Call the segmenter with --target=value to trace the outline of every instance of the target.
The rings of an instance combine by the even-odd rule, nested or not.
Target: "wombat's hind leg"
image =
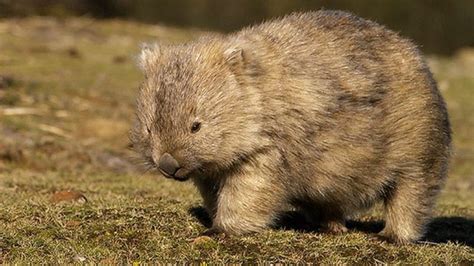
[[[331,233],[336,234],[340,234],[348,232],[348,230],[346,226],[345,227],[345,222],[343,219],[341,220],[327,221],[320,226],[322,226],[321,228],[323,232]]]
[[[439,188],[437,184],[431,185],[429,183],[430,179],[426,179],[417,177],[419,178],[410,178],[400,179],[395,188],[394,187],[385,200],[386,223],[384,229],[378,234],[390,241],[401,244],[405,244],[417,241],[423,236],[426,225],[429,221],[434,200]]]
[[[317,226],[321,232],[336,234],[346,233],[348,230],[345,224],[345,219],[341,211],[335,211],[338,209],[327,206],[326,207],[322,206],[319,206],[311,208],[307,206],[307,207],[303,209],[303,213],[305,216],[307,221],[313,226]]]

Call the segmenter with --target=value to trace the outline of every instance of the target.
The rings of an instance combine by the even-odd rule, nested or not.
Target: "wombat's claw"
[[[201,233],[201,236],[218,237],[222,237],[222,238],[226,236],[225,233],[224,233],[219,230],[215,228],[210,228]]]
[[[386,237],[381,236],[380,234],[375,233],[367,235],[367,239],[370,241],[378,242],[379,244],[382,243],[389,243],[389,242]]]
[[[387,236],[381,232],[373,236],[373,240],[379,241],[392,244],[398,244],[398,242],[391,237]]]
[[[389,243],[397,245],[404,245],[412,243],[417,241],[411,241],[406,239],[402,239],[386,232],[387,231],[383,230],[377,234],[376,237],[379,240]]]

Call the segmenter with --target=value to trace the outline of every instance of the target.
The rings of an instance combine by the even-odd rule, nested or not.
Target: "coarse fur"
[[[272,225],[288,207],[298,208],[309,220],[332,232],[345,232],[344,219],[383,201],[385,205],[387,223],[380,235],[399,243],[408,243],[420,239],[430,218],[435,199],[446,178],[451,143],[450,128],[446,107],[428,68],[414,44],[380,25],[341,11],[319,11],[306,13],[296,13],[224,36],[203,37],[190,43],[172,46],[157,45],[144,48],[139,60],[145,76],[137,101],[137,121],[131,134],[134,147],[150,165],[156,166],[164,153],[170,154],[181,166],[181,176],[192,179],[201,193],[206,207],[213,221],[212,230],[232,234],[258,231]],[[191,132],[192,123],[201,123],[199,132]]]

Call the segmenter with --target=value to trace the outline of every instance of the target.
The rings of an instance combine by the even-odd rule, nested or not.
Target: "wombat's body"
[[[233,234],[260,230],[272,224],[281,212],[292,206],[303,211],[311,222],[317,222],[330,231],[345,231],[344,219],[383,200],[386,208],[386,225],[381,234],[401,243],[417,240],[421,237],[437,195],[446,176],[450,145],[450,131],[446,108],[430,72],[414,45],[378,24],[342,12],[320,11],[293,15],[246,29],[225,37],[208,37],[180,46],[145,48],[141,56],[141,64],[146,76],[138,101],[138,123],[132,135],[135,147],[167,176],[182,180],[192,178],[203,196],[205,205],[213,219],[213,229]]]

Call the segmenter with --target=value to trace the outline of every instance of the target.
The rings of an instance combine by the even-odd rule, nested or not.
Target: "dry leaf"
[[[199,236],[192,241],[192,245],[195,246],[211,246],[215,244],[215,240],[208,236]]]

